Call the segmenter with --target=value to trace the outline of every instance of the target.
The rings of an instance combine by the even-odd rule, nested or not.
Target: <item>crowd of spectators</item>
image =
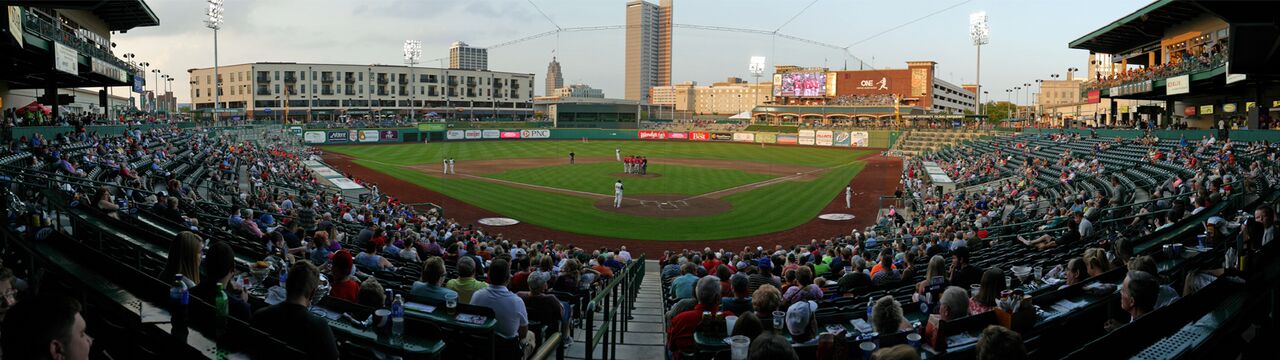
[[[1159,65],[1140,68],[1127,69],[1108,76],[1098,73],[1094,79],[1083,84],[1086,89],[1099,89],[1113,87],[1137,81],[1157,80],[1215,68],[1225,63],[1225,54],[1220,51],[1210,50],[1197,55],[1190,55],[1183,53],[1181,57],[1175,57],[1175,61],[1164,63]]]
[[[837,96],[828,101],[828,105],[847,106],[894,106],[897,99],[894,94],[873,94],[871,95],[845,95]]]

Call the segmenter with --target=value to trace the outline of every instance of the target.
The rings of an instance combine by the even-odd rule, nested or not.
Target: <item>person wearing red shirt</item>
[[[340,250],[333,254],[331,259],[332,267],[330,278],[331,290],[329,296],[339,299],[345,300],[352,303],[357,303],[357,297],[360,287],[359,283],[350,278],[353,262],[353,256],[346,250]]]
[[[696,345],[694,341],[694,334],[701,322],[703,312],[715,313],[720,311],[719,307],[720,303],[721,287],[719,279],[714,276],[706,276],[698,280],[695,286],[695,297],[698,302],[692,310],[682,312],[673,317],[667,330],[668,334],[667,348],[672,354],[671,359],[680,360],[680,352],[691,352],[696,350]],[[733,316],[730,311],[721,312],[721,316]]]

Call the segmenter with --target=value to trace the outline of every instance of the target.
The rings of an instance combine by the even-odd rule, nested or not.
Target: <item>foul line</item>
[[[851,165],[858,161],[853,161],[851,162],[827,168],[822,168],[787,176],[762,181],[719,190],[682,199],[680,201],[695,199],[709,196],[715,194],[732,191],[744,188],[757,188],[805,176],[814,173]]]

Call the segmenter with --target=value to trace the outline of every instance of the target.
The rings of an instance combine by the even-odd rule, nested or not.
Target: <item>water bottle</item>
[[[181,274],[176,274],[173,286],[170,291],[170,302],[171,324],[175,331],[186,330],[187,326],[187,309],[189,302],[189,290],[184,281],[184,276]]]
[[[404,303],[401,295],[397,294],[394,298],[391,308],[392,312],[391,327],[392,341],[397,344],[401,341],[404,331]]]
[[[226,331],[226,324],[229,313],[229,300],[226,294],[224,284],[219,282],[217,285],[217,292],[215,300],[216,317],[215,318],[215,326],[217,337],[221,338]]]
[[[869,296],[869,298],[867,308],[867,314],[866,319],[869,323],[872,319],[872,315],[873,307],[875,302],[874,297]]]

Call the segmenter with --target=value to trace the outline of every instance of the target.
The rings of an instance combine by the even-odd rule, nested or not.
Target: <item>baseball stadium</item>
[[[969,16],[979,71],[983,49],[997,53],[995,80],[951,83],[958,56],[905,61],[905,68],[877,67],[854,55],[883,35],[893,51],[913,54],[916,42],[951,53],[938,39],[898,33],[971,3],[890,6],[905,22],[845,46],[787,34],[794,19],[883,10],[880,4],[811,2],[773,31],[672,21],[673,1],[626,0],[626,24],[574,26],[556,13],[595,14],[600,2],[492,2],[341,2],[333,0],[230,2],[247,10],[225,13],[223,0],[207,0],[202,30],[213,30],[210,67],[196,38],[178,26],[160,27],[159,13],[191,12],[178,2],[114,1],[2,1],[11,26],[0,28],[0,161],[0,359],[348,359],[687,360],[984,359],[1272,359],[1280,336],[1280,222],[1280,42],[1280,1],[1154,0],[1095,29],[1062,23],[1034,31],[1037,42],[1070,26],[1072,61],[989,41],[986,11]],[[386,36],[360,27],[331,26],[321,42],[288,38],[291,28],[366,19],[370,28],[418,26],[435,38],[458,19],[509,35],[545,21],[555,28],[482,48],[453,40],[447,58],[422,60],[422,41],[404,42],[405,65],[254,60],[298,51],[357,59],[367,40]],[[700,85],[672,66],[673,29],[717,36],[680,38],[737,47],[741,36],[782,48],[792,65],[752,54],[748,76]],[[575,56],[598,67],[609,44],[583,40],[611,31],[625,36],[622,98],[606,98],[601,88],[564,81]],[[521,45],[554,48],[545,72],[498,71]],[[761,7],[751,2],[698,1],[683,21]],[[232,40],[234,64],[218,64],[218,30]],[[225,15],[270,14],[271,25],[226,23]],[[1048,5],[1028,2],[1006,6],[1033,21]],[[590,45],[588,55],[560,52],[560,36]],[[1029,75],[1036,62],[1062,64],[1059,73]],[[314,7],[323,11],[280,17],[283,7]],[[189,77],[177,82],[158,68],[185,68]],[[714,65],[719,59],[676,52],[681,57]],[[185,66],[187,53],[200,53],[199,67]],[[1116,4],[1078,14],[1090,20]]]

